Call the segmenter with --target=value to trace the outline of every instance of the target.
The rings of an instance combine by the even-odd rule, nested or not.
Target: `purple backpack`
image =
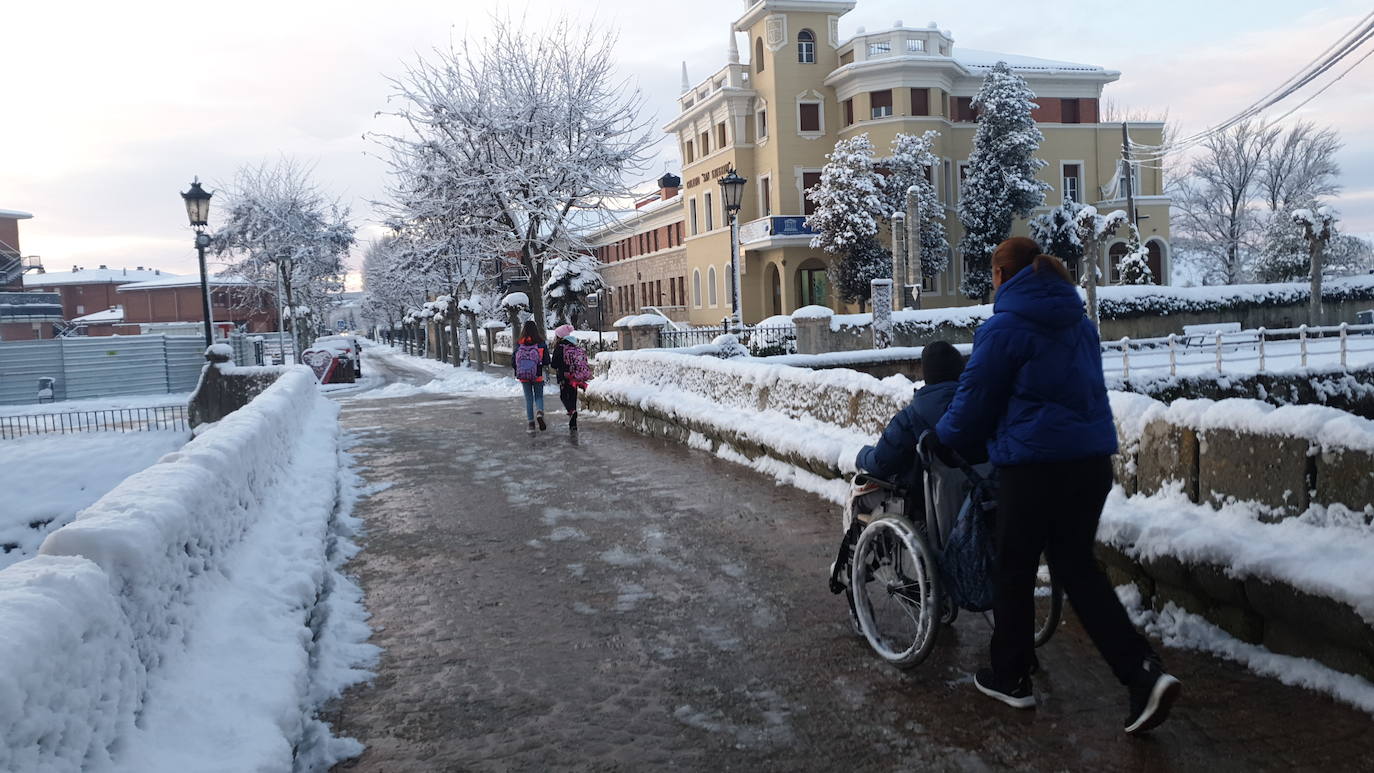
[[[517,347],[514,357],[515,361],[516,378],[521,381],[530,382],[538,379],[542,363],[542,350],[535,344],[522,344]]]
[[[585,350],[576,346],[566,345],[563,352],[563,360],[569,378],[574,382],[587,383],[593,378],[593,373],[588,361]]]

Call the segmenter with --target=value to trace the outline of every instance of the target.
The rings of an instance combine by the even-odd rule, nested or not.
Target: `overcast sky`
[[[363,133],[376,128],[390,91],[385,76],[448,41],[481,35],[495,12],[540,23],[570,7],[562,1],[497,2],[241,0],[231,3],[129,1],[125,2],[13,3],[4,8],[5,43],[0,48],[6,110],[0,132],[0,207],[34,213],[20,224],[23,253],[41,255],[48,270],[70,270],[71,265],[152,266],[180,273],[194,272],[195,258],[179,194],[195,174],[215,188],[243,165],[287,154],[313,165],[318,182],[350,204],[364,241],[377,233],[370,202],[383,195],[384,173]],[[1306,65],[1370,9],[1365,0],[1158,0],[1148,6],[1068,0],[1002,2],[862,0],[841,22],[842,38],[864,25],[871,32],[901,20],[908,26],[938,25],[952,31],[956,45],[1104,65],[1123,74],[1105,93],[1121,105],[1167,114],[1185,131],[1200,129],[1237,111]],[[619,65],[641,86],[660,126],[673,116],[683,60],[694,83],[725,64],[728,24],[748,6],[743,0],[603,0],[575,5],[579,12],[619,29]],[[1348,231],[1374,231],[1374,63],[1368,62],[1304,109],[1301,116],[1339,129],[1346,146],[1340,157],[1345,192],[1338,203]],[[664,142],[662,157],[676,167],[676,152]],[[656,162],[648,178],[666,167]]]

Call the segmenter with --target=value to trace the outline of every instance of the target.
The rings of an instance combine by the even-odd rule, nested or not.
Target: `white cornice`
[[[753,89],[747,89],[727,86],[716,91],[704,100],[698,102],[664,126],[663,130],[667,133],[674,133],[679,131],[683,126],[688,125],[699,119],[702,114],[724,105],[730,108],[737,108],[741,110],[748,110],[751,100],[757,97],[757,92]]]

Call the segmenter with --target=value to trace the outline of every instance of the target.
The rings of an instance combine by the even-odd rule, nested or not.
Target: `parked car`
[[[318,348],[325,348],[340,353],[348,359],[352,367],[354,378],[361,378],[361,345],[357,337],[346,335],[331,335],[316,339],[314,346]]]

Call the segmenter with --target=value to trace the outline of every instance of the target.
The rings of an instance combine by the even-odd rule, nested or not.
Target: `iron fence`
[[[68,434],[94,432],[189,431],[187,406],[183,405],[159,406],[52,413],[0,416],[0,439],[13,439],[26,436],[50,434]]]
[[[795,353],[795,340],[796,334],[794,325],[748,325],[742,327],[738,334],[739,341],[756,354],[778,354]],[[731,331],[728,326],[708,326],[676,330],[663,329],[660,333],[660,346],[664,348],[679,348],[710,344],[717,337]]]
[[[1105,373],[1126,378],[1143,374],[1172,376],[1210,372],[1227,373],[1301,369],[1310,367],[1346,369],[1374,364],[1374,325],[1351,325],[1343,323],[1335,326],[1301,326],[1294,328],[1210,332],[1133,340],[1129,338],[1102,342],[1102,354]]]

